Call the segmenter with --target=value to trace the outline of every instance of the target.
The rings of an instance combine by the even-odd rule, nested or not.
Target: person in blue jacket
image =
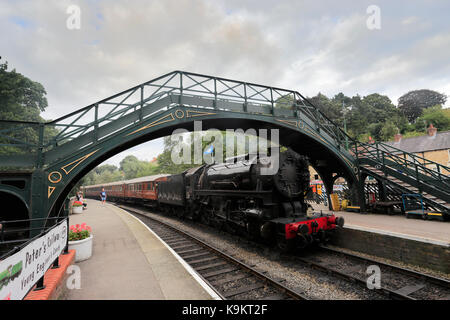
[[[107,196],[105,191],[103,187],[102,189],[102,192],[100,194],[101,200],[103,204],[107,201],[106,200]]]

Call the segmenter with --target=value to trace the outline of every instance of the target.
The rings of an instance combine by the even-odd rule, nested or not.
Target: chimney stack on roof
[[[433,124],[429,124],[431,125],[427,128],[428,136],[432,137],[436,135],[437,131],[437,128],[434,127]]]
[[[402,138],[402,134],[398,133],[394,135],[394,139],[395,143],[399,143],[400,142]]]

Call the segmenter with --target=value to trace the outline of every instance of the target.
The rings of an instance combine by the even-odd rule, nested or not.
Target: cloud
[[[429,5],[418,1],[414,3],[379,1],[381,12],[381,30],[369,31],[366,26],[368,1],[337,3],[333,1],[308,2],[304,1],[214,1],[199,0],[131,1],[105,0],[94,1],[44,0],[4,1],[0,3],[0,29],[8,31],[0,44],[1,55],[18,71],[43,84],[48,92],[49,107],[43,116],[53,119],[143,82],[174,70],[184,70],[293,89],[310,96],[320,91],[330,96],[341,91],[348,95],[378,92],[389,96],[395,102],[400,95],[414,89],[428,88],[449,94],[450,73],[448,60],[450,23],[444,14],[450,8],[446,2],[436,1]],[[81,7],[81,30],[66,29],[67,7],[74,4]]]
[[[68,1],[53,1],[49,3],[43,0],[18,4],[11,3],[24,19],[34,19],[35,28],[27,31],[12,29],[8,22],[0,24],[1,28],[12,30],[8,37],[9,46],[0,47],[11,64],[31,78],[44,84],[48,92],[49,107],[44,116],[55,118],[140,83],[174,70],[185,70],[264,82],[270,82],[282,68],[282,63],[277,58],[280,49],[270,42],[257,25],[241,14],[228,14],[209,1],[129,1],[125,2],[111,1],[100,1],[93,5],[89,2],[80,2],[81,12],[81,30],[67,30],[66,25]]]
[[[134,155],[139,159],[145,161],[149,161],[153,160],[153,158],[158,156],[163,150],[164,146],[163,142],[163,138],[159,138],[145,143],[126,150],[110,158],[101,164],[112,164],[118,167],[120,166],[120,161],[129,155]]]
[[[402,20],[401,22],[403,25],[407,25],[411,24],[416,23],[419,21],[419,18],[415,16],[411,16],[409,17],[408,17]]]

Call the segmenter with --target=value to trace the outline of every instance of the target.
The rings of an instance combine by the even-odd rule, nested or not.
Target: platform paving
[[[325,213],[334,213],[335,215],[344,217],[345,221],[345,227],[354,228],[369,231],[384,233],[396,236],[404,237],[416,240],[446,245],[450,245],[450,222],[446,222],[434,220],[426,220],[415,218],[408,219],[403,215],[393,215],[366,213],[360,213],[341,211],[331,211],[326,207],[320,204],[313,204],[314,211],[318,211],[322,210]]]
[[[87,199],[88,209],[81,214],[70,215],[69,224],[80,224],[84,222],[92,228],[94,237],[93,242],[93,255],[89,260],[75,263],[81,268],[81,289],[75,289],[67,290],[63,298],[68,300],[115,299],[136,300],[140,299],[159,300],[173,300],[177,299],[196,300],[214,299],[207,288],[195,279],[160,240],[139,221],[121,209],[107,203],[103,204],[99,201]]]

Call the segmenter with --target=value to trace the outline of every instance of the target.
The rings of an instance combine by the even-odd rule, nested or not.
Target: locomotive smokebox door
[[[290,199],[296,197],[302,197],[305,189],[306,191],[309,183],[309,173],[307,160],[302,156],[288,150],[285,152],[280,154],[279,169],[277,173],[274,177],[274,183],[277,190],[285,197]]]

